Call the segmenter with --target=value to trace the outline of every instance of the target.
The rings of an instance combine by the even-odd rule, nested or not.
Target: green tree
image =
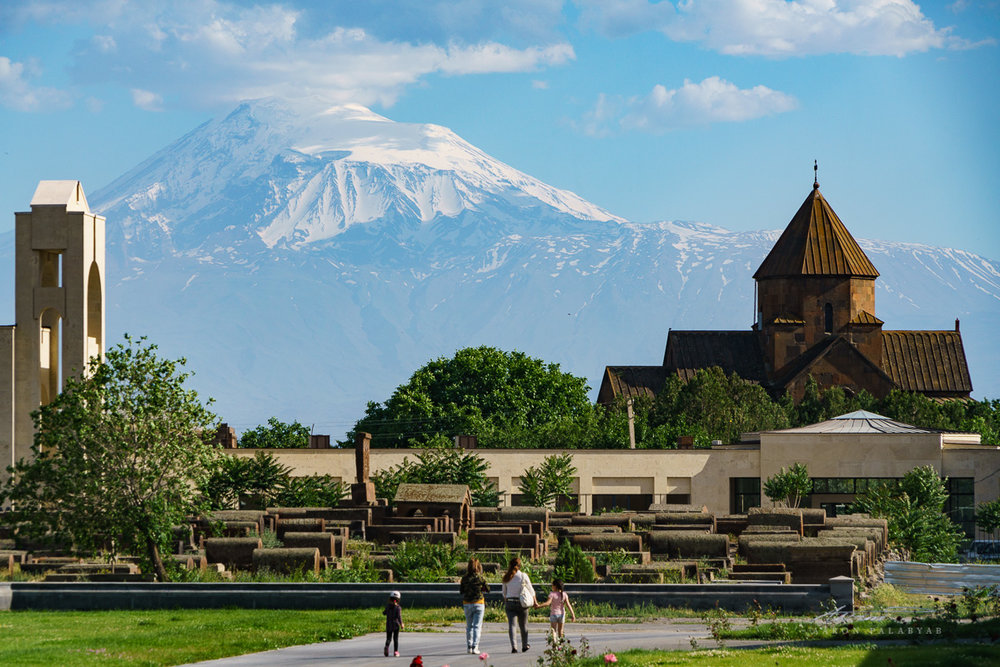
[[[2,491],[16,509],[3,518],[17,525],[18,534],[36,540],[61,539],[70,541],[79,552],[114,557],[123,553],[142,557],[144,569],[165,581],[168,577],[161,554],[170,547],[171,527],[202,509],[198,489],[208,476],[219,451],[205,440],[216,420],[193,391],[182,386],[191,373],[178,372],[185,360],[171,361],[158,358],[155,345],[126,336],[126,341],[108,351],[103,362],[94,359],[88,376],[66,378],[63,392],[32,415],[36,430],[31,461],[22,460],[9,469],[11,476]]]
[[[577,471],[572,462],[572,455],[565,453],[546,456],[538,467],[529,467],[521,475],[519,489],[523,497],[525,504],[538,507],[547,507],[554,510],[557,500],[571,494],[573,478]]]
[[[405,457],[401,463],[389,468],[374,472],[371,476],[378,497],[393,500],[399,485],[403,483],[436,484],[463,484],[469,487],[474,506],[495,507],[499,504],[499,491],[486,475],[490,465],[475,453],[443,448],[432,448],[418,451],[415,462]]]
[[[984,531],[988,533],[994,533],[1000,526],[1000,500],[993,500],[995,501],[981,503],[977,506],[975,520],[977,525]]]
[[[797,508],[804,497],[812,492],[812,482],[805,464],[796,463],[787,469],[782,467],[779,472],[767,479],[763,486],[764,493],[774,503],[780,503],[791,508]]]
[[[931,466],[922,466],[909,471],[897,485],[878,485],[857,496],[851,508],[851,512],[866,512],[874,517],[887,519],[890,540],[910,551],[913,560],[924,562],[953,562],[957,557],[958,548],[965,538],[963,532],[943,511],[948,495],[946,483]]]
[[[271,506],[296,507],[310,506],[329,507],[337,506],[348,491],[347,484],[334,480],[328,475],[319,475],[296,477],[291,476],[291,468],[283,465],[269,451],[256,451],[253,457],[222,456],[201,488],[208,505],[213,509],[224,509],[250,507],[261,509]]]
[[[691,379],[685,382],[675,375],[671,375],[653,403],[649,417],[652,428],[663,430],[665,436],[658,440],[673,447],[677,435],[694,435],[696,446],[708,447],[713,439],[728,443],[737,441],[742,432],[784,428],[788,425],[786,413],[779,404],[775,403],[760,385],[744,380],[734,373],[728,376],[718,367],[698,370]]]
[[[385,403],[368,403],[365,414],[341,446],[352,446],[355,432],[371,432],[373,447],[395,447],[422,446],[439,437],[451,437],[462,434],[478,436],[480,446],[560,447],[577,445],[569,442],[552,442],[561,434],[559,430],[540,431],[544,425],[561,420],[591,419],[593,409],[587,396],[588,388],[584,379],[562,372],[557,364],[548,364],[519,352],[507,352],[486,346],[459,350],[453,357],[433,360],[416,371],[408,382],[398,387]]]
[[[309,428],[294,420],[290,423],[283,422],[274,417],[268,419],[267,425],[260,425],[243,433],[239,441],[239,448],[276,449],[305,448],[309,447],[310,432]]]

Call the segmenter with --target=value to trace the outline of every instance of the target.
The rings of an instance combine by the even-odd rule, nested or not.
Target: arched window
[[[833,332],[833,309],[831,303],[826,303],[824,309],[824,329],[825,333],[829,334]]]

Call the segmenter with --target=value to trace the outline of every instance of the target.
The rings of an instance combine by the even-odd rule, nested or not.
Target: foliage
[[[1000,526],[1000,500],[993,500],[995,501],[981,503],[977,506],[975,519],[978,526],[984,531],[990,533],[995,532]]]
[[[591,561],[579,546],[571,544],[569,540],[564,539],[559,545],[554,565],[554,578],[558,578],[568,583],[593,583],[595,579],[594,567]]]
[[[307,476],[289,477],[279,489],[274,500],[274,505],[284,507],[336,507],[349,491],[349,485],[328,475],[313,475]]]
[[[459,350],[452,358],[438,358],[420,368],[383,403],[370,402],[363,417],[341,445],[350,447],[356,432],[371,432],[373,447],[425,446],[436,436],[476,435],[481,446],[554,447],[575,446],[573,424],[576,420],[589,421],[593,415],[585,379],[560,371],[558,364],[548,364],[519,352],[507,352],[486,346]]]
[[[395,497],[399,484],[404,483],[437,484],[468,484],[474,506],[495,507],[499,504],[499,491],[486,475],[490,465],[477,454],[451,449],[426,449],[417,452],[416,461],[412,461],[407,457],[398,465],[374,472],[370,477],[375,486],[377,497],[391,499]]]
[[[572,456],[568,453],[546,456],[538,467],[529,467],[521,474],[519,487],[523,501],[527,505],[554,509],[557,499],[570,495],[572,491],[572,482],[577,470],[572,463]]]
[[[797,462],[787,469],[782,467],[779,472],[767,479],[763,486],[764,493],[773,503],[780,503],[791,508],[799,507],[801,500],[812,492],[812,483],[806,465]]]
[[[65,537],[81,552],[114,556],[125,552],[141,557],[145,571],[154,572],[162,581],[168,577],[160,554],[169,552],[172,526],[202,509],[197,489],[207,478],[218,451],[202,438],[212,430],[215,417],[202,404],[196,392],[182,386],[190,374],[179,371],[185,360],[169,361],[156,356],[156,346],[126,335],[125,342],[109,350],[103,362],[94,359],[88,376],[66,378],[63,392],[32,415],[36,430],[32,451],[34,461],[22,460],[9,470],[12,476],[1,492],[17,508],[6,517],[18,525],[19,535],[38,540]]]
[[[310,429],[295,420],[290,423],[283,422],[274,417],[268,419],[267,425],[260,425],[243,433],[238,442],[240,448],[276,449],[299,448],[309,448]]]
[[[238,507],[307,506],[336,507],[348,492],[347,483],[335,480],[328,475],[299,477],[291,477],[291,468],[283,465],[269,451],[256,451],[253,457],[222,456],[201,489],[208,504],[212,509],[224,509]]]
[[[452,576],[458,563],[466,557],[465,549],[444,544],[436,544],[424,541],[412,541],[399,544],[390,557],[389,564],[395,575],[403,581],[429,582]]]
[[[328,568],[323,574],[324,580],[332,582],[371,583],[380,581],[379,573],[374,562],[370,557],[371,546],[365,542],[363,546],[355,546],[346,567],[341,569]]]
[[[922,466],[909,471],[897,485],[878,485],[857,496],[851,508],[851,512],[866,512],[874,517],[888,519],[889,540],[910,551],[912,560],[923,562],[952,562],[956,560],[958,547],[964,540],[964,534],[959,528],[943,511],[948,495],[944,480],[940,478],[932,466]]]
[[[650,417],[651,426],[665,427],[678,435],[694,435],[698,446],[708,446],[711,440],[720,440],[724,443],[736,442],[742,432],[783,428],[788,425],[787,417],[781,406],[773,401],[760,385],[744,380],[734,373],[728,376],[718,367],[698,370],[687,382],[672,374],[654,401]]]
[[[563,667],[576,664],[591,657],[591,651],[589,643],[586,637],[581,637],[575,649],[571,642],[555,636],[551,631],[546,638],[547,646],[538,659],[536,664],[542,667]]]
[[[276,490],[290,477],[291,469],[281,464],[269,451],[258,451],[252,458],[235,456],[222,456],[201,489],[207,501],[212,509],[229,509],[245,504],[257,507],[271,506]]]

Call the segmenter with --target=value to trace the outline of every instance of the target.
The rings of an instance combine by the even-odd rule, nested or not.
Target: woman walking
[[[479,644],[483,623],[485,607],[484,593],[490,589],[484,577],[481,562],[473,556],[469,561],[466,574],[462,578],[460,585],[466,622],[466,640],[468,653],[479,653]]]
[[[505,609],[508,621],[508,632],[513,654],[518,652],[515,642],[514,625],[516,619],[520,630],[521,640],[521,651],[525,652],[529,650],[527,627],[527,619],[528,609],[535,605],[535,599],[534,590],[528,576],[520,569],[521,563],[519,558],[515,557],[510,561],[509,566],[502,579],[503,583],[502,591],[505,602]],[[522,603],[522,591],[525,591],[527,603]]]

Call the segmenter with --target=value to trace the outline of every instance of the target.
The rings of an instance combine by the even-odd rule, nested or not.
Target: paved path
[[[383,658],[384,633],[371,634],[343,641],[320,643],[197,663],[198,666],[225,667],[307,666],[332,665],[351,667],[368,667],[392,665],[408,667],[414,655],[422,655],[426,667],[457,666],[469,667],[483,665],[478,657],[465,653],[464,622],[428,631],[405,631],[400,634],[400,658]],[[637,648],[676,650],[691,650],[691,639],[695,638],[702,647],[714,645],[704,624],[693,619],[661,619],[644,623],[611,624],[567,623],[566,637],[576,646],[581,636],[587,636],[593,654]],[[548,629],[548,623],[529,623],[529,640],[531,647],[527,653],[511,654],[506,623],[485,623],[480,650],[489,653],[489,664],[498,667],[533,665],[546,647],[545,633]],[[745,642],[728,642],[733,646]]]

